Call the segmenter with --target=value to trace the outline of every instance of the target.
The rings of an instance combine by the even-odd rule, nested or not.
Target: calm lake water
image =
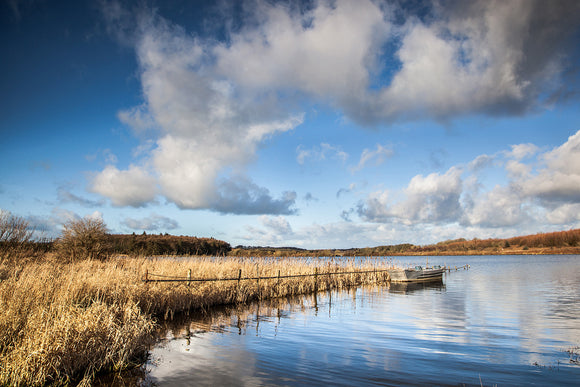
[[[580,364],[573,363],[579,357],[566,351],[580,345],[580,256],[504,256],[482,257],[429,257],[429,264],[470,265],[470,270],[447,273],[440,284],[379,286],[321,293],[301,297],[257,303],[248,306],[214,309],[168,326],[163,334],[164,339],[152,351],[142,384],[162,386],[221,385],[358,385],[473,385],[477,386],[536,385],[580,385]],[[400,257],[394,262],[424,264],[423,257]]]

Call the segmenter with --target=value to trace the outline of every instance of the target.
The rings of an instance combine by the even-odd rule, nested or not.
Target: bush
[[[60,257],[68,261],[75,261],[85,259],[98,259],[102,260],[108,257],[110,249],[107,236],[107,229],[105,223],[100,219],[84,218],[79,220],[73,220],[66,223],[63,230],[62,235],[56,242],[56,247]]]

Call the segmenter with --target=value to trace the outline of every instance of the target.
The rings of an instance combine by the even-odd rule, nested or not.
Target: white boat
[[[399,268],[388,270],[389,277],[391,282],[418,282],[437,281],[441,281],[444,273],[446,269],[440,266],[437,266],[424,268],[421,266],[416,266],[413,268]]]

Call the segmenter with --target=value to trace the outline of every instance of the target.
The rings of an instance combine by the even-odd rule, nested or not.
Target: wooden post
[[[278,270],[278,276],[277,281],[276,292],[279,297],[279,293],[280,279],[280,270]]]
[[[315,267],[314,282],[314,292],[317,292],[317,283],[318,271],[318,267]]]
[[[242,269],[239,269],[238,277],[237,281],[236,294],[236,302],[239,302],[238,298],[239,292],[240,284],[242,273]]]
[[[260,281],[259,270],[259,264],[256,264],[256,271],[257,285],[258,299],[262,300],[261,299],[261,293],[259,281]]]
[[[188,269],[187,279],[188,279],[187,285],[190,286],[191,282],[191,269]]]

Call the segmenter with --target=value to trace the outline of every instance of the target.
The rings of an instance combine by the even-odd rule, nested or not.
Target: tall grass
[[[324,275],[329,272],[382,269],[386,264],[372,260],[362,261],[338,261],[315,259],[244,259],[240,258],[142,259],[117,257],[104,262],[92,260],[66,263],[56,261],[30,262],[22,266],[4,263],[0,267],[0,385],[31,385],[80,383],[89,384],[98,372],[127,368],[142,361],[154,337],[153,332],[158,319],[171,319],[176,314],[227,304],[245,303],[253,300],[289,296],[357,285],[386,282],[388,278],[384,273]],[[241,269],[243,277],[282,277],[279,279],[181,283],[146,283],[141,280],[145,272],[174,277],[184,277],[190,269],[192,278],[238,278]],[[313,274],[317,270],[318,276],[282,278],[286,275]]]

